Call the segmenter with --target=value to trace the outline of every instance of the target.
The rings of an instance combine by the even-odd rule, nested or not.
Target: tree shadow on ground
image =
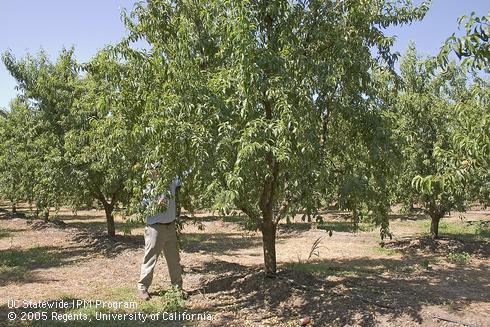
[[[88,252],[85,247],[72,247],[68,248],[55,246],[38,246],[27,249],[22,249],[12,248],[4,250],[0,250],[0,287],[12,283],[30,283],[35,282],[40,283],[53,281],[52,280],[39,278],[33,270],[46,269],[67,265],[71,265],[86,259]]]
[[[181,236],[181,247],[183,251],[190,253],[202,252],[203,253],[217,253],[221,254],[227,251],[236,251],[248,248],[261,246],[262,242],[262,237],[245,235],[238,233],[231,234],[229,233],[183,233]]]
[[[292,222],[290,223],[282,223],[278,224],[277,229],[278,234],[299,234],[307,231],[311,229],[312,229],[312,223],[302,222]]]
[[[43,277],[39,277],[36,271],[84,262],[95,256],[102,254],[107,257],[111,258],[127,250],[132,250],[141,249],[144,245],[144,241],[143,236],[123,235],[119,235],[115,237],[110,237],[104,232],[100,232],[80,231],[74,230],[66,236],[68,245],[63,247],[55,246],[38,246],[25,249],[11,248],[0,251],[0,287],[12,283],[46,283],[52,281]],[[13,233],[19,230],[12,230]],[[7,232],[12,233],[9,229]]]
[[[14,236],[15,233],[23,232],[29,230],[25,228],[19,229],[14,229],[2,227],[0,227],[0,239],[9,237]]]
[[[318,229],[321,229],[329,231],[340,232],[355,232],[354,224],[350,221],[325,221],[318,224]]]
[[[77,210],[73,210],[68,207],[63,208],[66,209],[54,213],[59,219],[68,220],[72,220],[95,219],[105,219],[105,215],[103,206],[96,206],[92,207],[88,207],[80,208]]]
[[[277,226],[278,234],[300,234],[315,228],[335,231],[340,232],[352,232],[354,231],[352,222],[348,220],[349,214],[345,214],[343,215],[339,215],[333,222],[332,220],[316,222],[314,220],[311,222],[297,221],[285,222],[281,221]],[[255,223],[245,216],[234,215],[236,216],[228,216],[224,217],[220,216],[208,216],[192,218],[187,218],[186,220],[192,223],[224,221],[222,222],[237,224],[242,230],[251,231],[259,231]]]
[[[332,324],[341,326],[348,325],[376,326],[376,315],[389,316],[390,320],[409,315],[415,322],[422,323],[422,308],[427,305],[444,305],[449,302],[461,302],[468,303],[474,301],[487,301],[490,293],[488,265],[468,268],[458,266],[436,271],[424,271],[420,274],[400,271],[399,266],[413,266],[417,262],[407,259],[390,259],[374,260],[366,257],[353,260],[333,260],[310,263],[308,269],[298,266],[288,266],[281,269],[275,279],[265,278],[260,267],[249,267],[223,261],[210,262],[205,264],[202,271],[213,271],[213,275],[203,282],[202,289],[197,292],[209,297],[213,306],[208,309],[217,313],[226,310],[240,311],[246,310],[257,314],[257,322],[271,315],[278,317],[283,323],[306,316],[312,317],[316,325]],[[333,274],[336,278],[328,279]],[[316,270],[310,267],[317,265]]]
[[[67,227],[78,228],[76,229],[82,230],[98,232],[101,231],[106,231],[107,229],[107,222],[105,221],[94,221],[94,217],[91,217],[92,220],[87,219],[86,221],[77,221],[75,222],[67,220]],[[117,232],[123,230],[126,226],[125,222],[115,222],[115,226]]]
[[[85,221],[89,222],[94,220],[97,219],[104,219],[105,221],[105,216],[101,213],[98,215],[86,215],[77,213],[77,214],[73,213],[71,214],[58,214],[54,215],[55,217],[64,221],[67,221],[67,223],[71,224],[70,220],[71,221],[80,221],[85,222]]]
[[[113,257],[127,250],[135,250],[143,248],[145,243],[143,235],[117,235],[113,237],[108,235],[107,232],[101,230],[95,231],[81,229],[70,235],[70,242],[81,245],[90,252],[102,254],[107,257]]]
[[[107,234],[106,227],[106,222],[97,221],[71,222],[65,224],[63,220],[53,219],[46,223],[39,219],[30,219],[24,220],[30,229],[40,231],[47,228],[52,228],[66,230],[68,241],[83,247],[88,254],[100,253],[106,256],[111,257],[127,250],[135,249],[139,249],[144,246],[144,238],[140,235],[130,235],[132,234],[122,235],[118,234],[112,237]],[[129,226],[124,222],[115,222],[116,231],[123,231]],[[24,231],[29,229],[17,229],[7,231],[10,236],[12,231]],[[0,232],[0,238],[3,236]]]
[[[12,234],[12,230],[4,229],[5,228],[0,228],[0,239],[3,238],[8,237]]]
[[[423,213],[391,213],[388,215],[388,219],[391,220],[410,221],[417,221],[429,219],[427,215]]]
[[[224,216],[218,215],[212,215],[192,216],[186,215],[184,216],[188,218],[186,219],[192,220],[206,222],[226,221],[231,222],[236,222],[241,220],[245,218],[243,216],[237,215]]]
[[[188,224],[192,224],[204,227],[203,223],[217,222],[221,222],[225,224],[231,224],[235,225],[240,229],[244,231],[257,231],[258,229],[257,224],[246,216],[240,215],[235,214],[235,215],[224,216],[214,215],[198,216],[192,217],[185,215],[180,217]]]
[[[408,237],[394,241],[390,241],[384,244],[384,248],[394,249],[404,254],[413,256],[417,255],[420,251],[436,254],[461,253],[467,253],[478,257],[485,258],[490,257],[490,242],[485,240],[461,239],[466,235],[456,235],[453,237],[449,237],[445,236],[438,239],[433,239],[429,237]]]
[[[17,218],[25,219],[28,217],[24,212],[18,211],[15,213],[11,213],[13,212],[6,210],[2,210],[4,211],[0,211],[0,220],[12,219]]]
[[[248,248],[261,246],[262,242],[261,237],[245,235],[238,233],[184,233],[180,235],[181,240],[180,242],[181,250],[188,253],[198,253],[221,254],[231,251],[238,251]],[[127,250],[138,250],[144,247],[145,241],[143,235],[117,235],[113,237],[108,236],[106,232],[102,230],[84,230],[79,228],[77,232],[70,236],[71,241],[84,246],[94,252],[101,253],[110,257],[117,255]]]

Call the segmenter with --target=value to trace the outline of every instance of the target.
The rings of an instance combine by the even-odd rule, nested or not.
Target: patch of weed
[[[12,233],[8,230],[0,228],[0,239],[2,238],[9,237],[11,234]]]
[[[374,250],[374,252],[385,256],[393,256],[397,254],[398,253],[397,250],[389,248],[381,247],[375,247]]]
[[[471,257],[469,253],[465,252],[452,252],[447,255],[447,257],[448,261],[459,264],[466,264],[470,261]]]

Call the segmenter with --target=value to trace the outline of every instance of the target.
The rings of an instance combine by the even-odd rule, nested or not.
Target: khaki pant
[[[141,269],[140,279],[138,283],[138,289],[143,290],[148,290],[152,282],[155,265],[160,254],[163,251],[166,260],[171,281],[171,284],[182,288],[182,269],[180,265],[180,258],[175,226],[175,221],[167,225],[159,224],[146,225],[144,233],[145,241],[145,253]]]

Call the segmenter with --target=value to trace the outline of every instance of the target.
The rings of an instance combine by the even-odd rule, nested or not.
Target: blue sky
[[[76,57],[80,61],[86,61],[107,44],[116,42],[126,33],[120,18],[121,7],[131,9],[135,0],[0,0],[0,53],[10,49],[18,59],[29,52],[34,54],[42,47],[54,59],[61,48],[75,46]],[[416,22],[404,27],[390,28],[388,33],[397,35],[397,40],[393,50],[403,52],[411,40],[415,41],[419,51],[426,54],[436,54],[442,42],[454,32],[457,32],[457,18],[462,15],[469,14],[474,11],[479,15],[487,14],[490,10],[490,0],[434,0],[431,8],[425,19],[421,22]],[[0,107],[6,108],[9,102],[16,94],[16,82],[0,62]]]

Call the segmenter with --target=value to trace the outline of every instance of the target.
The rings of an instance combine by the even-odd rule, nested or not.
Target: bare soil
[[[245,230],[239,218],[220,219],[210,213],[197,215],[194,223],[188,222],[183,230],[181,256],[185,272],[184,287],[191,294],[184,304],[187,312],[209,312],[213,317],[212,322],[181,323],[185,325],[220,326],[298,326],[301,319],[307,318],[312,326],[490,326],[490,298],[489,239],[485,236],[442,234],[441,240],[431,240],[422,233],[427,220],[423,215],[393,215],[390,225],[395,238],[380,244],[378,228],[370,228],[356,233],[349,231],[345,214],[331,212],[322,216],[333,233],[331,237],[326,230],[316,228],[319,224],[300,222],[279,226],[277,242],[278,275],[275,279],[264,278],[262,271],[262,249],[260,232]],[[78,212],[76,216],[68,210],[61,210],[57,215],[64,223],[44,223],[25,219],[26,207],[20,207],[21,216],[12,216],[4,203],[0,209],[0,325],[6,322],[7,300],[109,299],[138,301],[135,293],[144,247],[143,230],[141,226],[133,229],[130,235],[123,235],[124,223],[121,217],[116,218],[117,237],[106,237],[103,211],[93,210]],[[483,221],[482,227],[488,226],[489,211],[478,210],[443,218],[444,223],[462,227]],[[163,257],[157,265],[152,292],[155,300],[170,283]],[[22,259],[12,264],[12,255]],[[318,238],[318,247],[311,248]]]

